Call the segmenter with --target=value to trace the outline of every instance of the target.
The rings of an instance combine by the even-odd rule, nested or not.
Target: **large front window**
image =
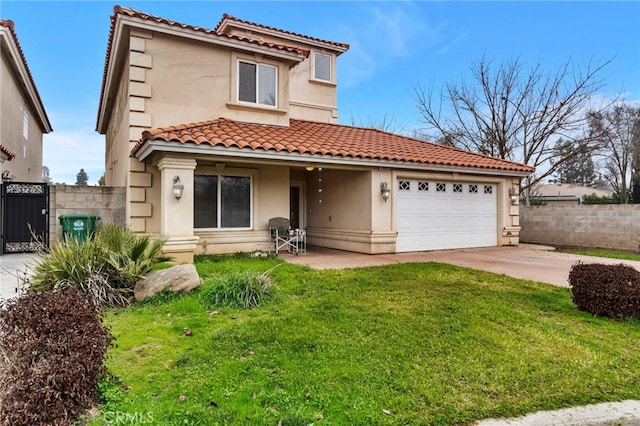
[[[247,176],[201,175],[194,175],[194,228],[251,228],[251,178]]]
[[[256,103],[261,105],[276,106],[277,78],[277,69],[273,66],[240,61],[238,69],[238,100],[244,102]]]

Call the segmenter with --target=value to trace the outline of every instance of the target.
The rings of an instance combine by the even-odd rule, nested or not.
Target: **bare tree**
[[[580,142],[581,152],[597,148],[596,140],[585,133],[587,120],[586,111],[594,109],[590,102],[594,95],[605,86],[605,81],[600,75],[611,60],[595,65],[588,63],[584,68],[577,68],[569,60],[553,72],[545,72],[539,64],[529,69],[518,59],[507,60],[496,66],[484,57],[471,65],[472,82],[468,83],[464,79],[457,83],[447,83],[439,93],[418,85],[414,87],[415,99],[423,122],[434,140],[472,151],[537,167],[539,173],[526,179],[523,185],[528,202],[531,187],[551,175],[566,161],[574,155],[574,151],[566,150],[561,158],[554,145],[559,138],[572,142]]]
[[[611,110],[593,112],[589,114],[589,133],[600,139],[604,146],[604,166],[606,171],[605,178],[617,193],[622,204],[627,204],[629,200],[631,182],[638,172],[633,166],[635,158],[640,154],[640,107],[635,108],[626,104],[615,105]]]
[[[356,121],[352,115],[351,124],[354,126],[364,127],[376,129],[387,132],[399,134],[403,134],[407,128],[405,126],[398,122],[394,116],[389,116],[386,114],[380,118],[376,118],[368,116],[366,121],[361,119],[359,125]]]

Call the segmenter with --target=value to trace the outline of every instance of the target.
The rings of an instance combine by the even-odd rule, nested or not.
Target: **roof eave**
[[[40,123],[44,133],[51,133],[53,129],[45,110],[44,106],[37,90],[33,82],[29,71],[18,46],[15,41],[10,29],[4,26],[0,26],[0,35],[8,49],[8,54],[12,61],[19,78],[22,82],[29,99],[35,110],[36,115]]]
[[[347,51],[349,47],[321,40],[279,30],[252,24],[251,23],[235,20],[230,20],[227,18],[222,21],[216,30],[223,33],[228,26],[265,34],[278,38],[287,39],[318,48],[330,50],[335,52],[339,55]]]
[[[265,150],[251,150],[234,147],[226,147],[150,140],[146,140],[135,149],[131,155],[142,162],[154,152],[166,152],[188,154],[213,155],[217,156],[269,161],[312,164],[317,165],[323,165],[371,167],[385,167],[397,169],[466,173],[475,173],[488,175],[522,177],[529,176],[532,172],[513,170],[445,165],[404,161],[384,160],[349,157],[340,157],[315,154],[306,154]]]

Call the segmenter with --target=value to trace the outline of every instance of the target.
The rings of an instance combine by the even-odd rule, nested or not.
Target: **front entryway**
[[[427,180],[404,179],[400,178],[396,184],[397,239],[396,252],[403,252],[497,246],[497,188],[495,184],[487,183],[454,182]]]
[[[306,221],[305,219],[304,200],[304,182],[291,182],[290,189],[290,211],[289,213],[290,225],[292,229],[304,229]]]

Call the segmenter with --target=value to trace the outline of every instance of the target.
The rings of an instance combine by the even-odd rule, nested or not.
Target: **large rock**
[[[165,269],[151,272],[135,284],[134,289],[134,295],[136,300],[140,301],[154,296],[167,288],[172,292],[187,292],[200,286],[202,282],[193,264],[182,264]]]

